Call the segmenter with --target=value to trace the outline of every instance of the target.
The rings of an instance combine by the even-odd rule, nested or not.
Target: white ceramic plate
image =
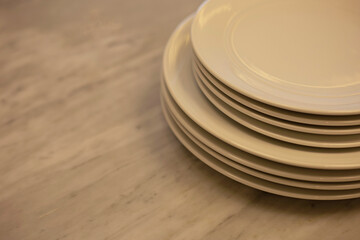
[[[267,160],[248,153],[234,147],[213,136],[200,127],[189,118],[184,113],[175,102],[166,89],[165,84],[163,84],[162,93],[167,100],[168,104],[172,110],[172,115],[174,115],[175,120],[188,132],[201,142],[210,148],[229,159],[244,166],[274,175],[287,178],[305,181],[322,182],[354,182],[360,180],[360,169],[354,170],[331,170],[311,169],[282,164]]]
[[[206,69],[199,61],[194,55],[194,59],[197,64],[198,69],[202,72],[207,79],[222,92],[239,103],[244,105],[250,108],[261,112],[279,119],[283,119],[288,121],[305,124],[309,124],[321,126],[333,126],[341,127],[346,129],[345,125],[352,130],[356,129],[357,131],[360,127],[360,116],[356,115],[350,116],[329,116],[310,114],[296,112],[283,109],[268,105],[245,96],[238,93],[225,85],[218,80],[210,73]]]
[[[170,127],[175,135],[184,146],[198,158],[207,165],[222,174],[238,182],[263,191],[275,194],[289,197],[313,200],[335,200],[348,199],[360,197],[360,190],[340,190],[336,191],[330,190],[319,190],[298,188],[275,183],[258,178],[239,171],[223,163],[204,151],[190,140],[177,126],[171,119],[165,110],[164,113],[165,117]]]
[[[360,135],[322,135],[298,132],[277,127],[252,118],[247,115],[228,105],[219,99],[207,86],[212,87],[205,80],[194,71],[195,78],[202,92],[213,105],[227,116],[246,127],[264,135],[280,140],[291,143],[307,146],[325,148],[341,148],[360,147]]]
[[[349,169],[360,168],[360,148],[342,149],[325,149],[305,147],[287,143],[266,137],[253,131],[241,126],[232,120],[219,113],[203,95],[196,84],[192,71],[191,60],[192,53],[190,41],[190,33],[191,19],[186,19],[188,20],[177,28],[169,40],[164,53],[163,64],[163,68],[165,81],[168,88],[175,101],[186,114],[196,123],[210,133],[218,138],[235,147],[252,154],[274,161],[285,164],[303,167],[321,169]]]
[[[173,104],[167,104],[170,100],[166,100],[166,95],[168,94],[164,94],[162,99],[164,107],[163,111],[168,112],[168,115],[184,134],[195,144],[203,150],[215,158],[224,163],[240,171],[255,177],[257,177],[268,181],[290,186],[302,188],[324,190],[339,190],[360,189],[360,181],[348,182],[316,182],[296,180],[288,178],[281,177],[263,172],[253,169],[241,164],[237,163],[213,150],[207,146],[195,137],[189,132],[186,129],[176,118],[176,116],[172,114],[171,105]]]
[[[315,134],[330,135],[347,135],[360,134],[360,126],[320,126],[304,124],[288,121],[262,113],[268,111],[269,109],[258,111],[244,105],[241,103],[248,103],[250,106],[255,104],[255,102],[248,98],[244,98],[239,95],[236,95],[231,98],[230,95],[234,94],[225,86],[215,80],[211,81],[210,80],[212,77],[196,59],[194,59],[193,67],[197,74],[202,80],[208,88],[213,93],[226,104],[247,115],[260,121],[279,127],[295,131]],[[270,114],[275,114],[275,111],[270,111]],[[261,106],[257,106],[256,109],[261,109]],[[285,110],[277,109],[283,112],[287,110]],[[234,100],[237,97],[239,101]],[[229,91],[229,94],[225,93]],[[249,99],[250,101],[245,100]]]
[[[257,100],[278,107],[295,111],[327,115],[349,115],[360,114],[360,1],[348,0],[294,0],[290,1],[280,0],[208,0],[200,8],[194,20],[191,31],[192,43],[197,56],[207,69],[225,84],[238,92]]]

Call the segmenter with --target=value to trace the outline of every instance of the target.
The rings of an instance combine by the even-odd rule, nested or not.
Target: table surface
[[[176,25],[199,6],[200,1],[132,0],[86,0],[2,0],[0,6],[0,239],[8,240],[105,239],[155,239],[204,239],[208,240],[229,239],[343,239],[360,239],[360,200],[324,202],[299,200],[281,197],[255,190],[222,176],[199,161],[179,143],[170,130],[162,115],[159,96],[162,53],[167,40]]]

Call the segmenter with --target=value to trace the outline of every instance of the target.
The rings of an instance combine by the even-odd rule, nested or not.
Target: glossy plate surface
[[[191,18],[188,18],[184,23],[177,28],[169,40],[164,53],[163,67],[165,83],[174,99],[179,106],[191,119],[208,132],[227,143],[246,152],[274,161],[285,164],[309,168],[326,169],[349,169],[360,168],[360,148],[342,149],[325,149],[305,147],[287,143],[266,137],[253,131],[241,126],[237,123],[219,113],[203,95],[196,84],[192,71],[192,53],[190,41],[190,34]]]
[[[165,84],[163,84],[162,90],[162,94],[167,100],[167,104],[171,109],[171,113],[176,121],[189,133],[201,142],[218,153],[235,162],[248,167],[254,169],[274,175],[291,179],[318,182],[354,182],[360,180],[360,169],[352,170],[327,170],[303,168],[282,164],[258,157],[243,151],[228,144],[215,137],[200,127],[194,122],[180,109],[166,89]]]
[[[204,82],[202,79],[195,71],[194,74],[198,85],[203,93],[212,104],[218,109],[226,115],[240,124],[266,136],[270,137],[287,142],[307,146],[325,148],[341,148],[360,147],[360,135],[321,135],[317,134],[305,133],[284,129],[270,124],[265,123],[249,116],[226,104],[213,93],[207,86],[211,87],[211,85],[207,85],[206,79]]]
[[[260,190],[279,195],[296,198],[316,200],[335,200],[348,199],[360,197],[360,189],[352,190],[340,190],[336,191],[328,190],[320,190],[308,189],[293,187],[275,183],[258,178],[237,170],[221,162],[203,150],[191,141],[177,126],[168,113],[164,110],[165,117],[169,125],[173,132],[182,144],[199,159],[207,165],[222,174],[232,179],[241,183]]]
[[[360,127],[360,115],[342,116],[330,116],[310,114],[301,113],[287,110],[275,107],[255,100],[238,93],[225,85],[218,80],[210,73],[206,69],[197,59],[195,56],[193,60],[197,63],[197,67],[206,78],[210,82],[217,88],[222,92],[238,103],[252,109],[273,117],[280,120],[284,120],[294,124],[298,123],[303,124],[319,126],[320,127],[331,130],[331,127],[337,127],[342,129],[348,132],[359,131]]]
[[[360,189],[360,181],[346,182],[323,182],[305,181],[282,177],[257,170],[238,163],[226,157],[215,151],[203,143],[189,132],[176,118],[176,114],[173,114],[171,105],[173,104],[171,99],[167,99],[166,94],[164,94],[162,99],[165,110],[163,111],[167,111],[176,125],[191,141],[203,150],[220,161],[238,170],[250,175],[269,181],[289,186],[297,187],[302,188],[324,190],[339,190]]]
[[[192,42],[196,54],[205,67],[225,84],[238,92],[257,100],[278,107],[295,111],[315,114],[332,115],[349,115],[360,114],[360,16],[360,1],[352,0],[236,0],[208,0],[201,7],[195,17],[191,32]]]

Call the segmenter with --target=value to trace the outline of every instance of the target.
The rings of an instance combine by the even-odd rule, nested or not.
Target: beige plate
[[[247,115],[258,120],[272,125],[291,130],[301,132],[317,134],[328,135],[345,135],[360,134],[360,126],[320,126],[304,124],[288,121],[262,113],[270,110],[267,108],[265,109],[261,108],[261,103],[258,107],[255,102],[255,101],[243,96],[238,95],[234,93],[224,85],[215,80],[197,60],[198,59],[194,59],[193,67],[198,75],[208,88],[213,93],[226,104]],[[270,115],[271,114],[276,114],[276,111],[270,111]],[[250,108],[243,104],[243,103],[250,105]],[[276,109],[282,112],[287,110]],[[254,108],[261,110],[261,112],[253,109]],[[234,100],[234,99],[238,98],[238,101]],[[274,107],[269,106],[270,109]],[[211,82],[210,79],[214,79]],[[233,98],[229,97],[233,95]],[[255,107],[251,108],[251,106],[255,106]]]
[[[225,84],[238,92],[257,100],[281,108],[306,113],[326,115],[353,115],[360,114],[360,23],[360,1],[348,0],[293,0],[289,1],[267,0],[208,0],[199,10],[194,20],[191,31],[192,43],[197,56],[207,69]]]
[[[210,148],[229,159],[239,164],[259,171],[286,178],[305,181],[322,182],[355,182],[360,180],[360,169],[354,170],[329,170],[311,169],[291,166],[289,165],[281,164],[252,155],[223,142],[210,134],[200,127],[184,114],[182,110],[177,105],[166,89],[163,83],[162,94],[167,100],[167,104],[175,118],[183,128],[201,142]]]
[[[252,118],[245,114],[230,106],[225,103],[214,94],[210,89],[211,86],[202,76],[198,75],[196,71],[194,71],[195,78],[199,86],[203,93],[212,104],[222,112],[226,115],[244,126],[257,132],[276,139],[291,143],[307,146],[325,148],[339,148],[360,147],[360,135],[338,135],[334,136],[330,135],[322,135],[298,132],[277,127]]]
[[[185,147],[203,162],[210,167],[228,177],[241,183],[257,189],[271,193],[289,197],[313,200],[335,200],[348,199],[360,197],[360,190],[340,190],[336,191],[330,190],[319,190],[298,188],[275,183],[258,178],[247,174],[229,166],[219,161],[196,145],[183,133],[181,131],[173,121],[166,111],[163,112],[170,127],[176,136]]]
[[[194,59],[196,63],[198,68],[201,72],[208,80],[210,82],[223,93],[239,103],[257,111],[264,113],[269,116],[271,116],[280,120],[283,119],[291,122],[314,125],[326,127],[333,126],[342,127],[342,128],[359,131],[360,127],[360,116],[357,115],[353,116],[329,116],[310,114],[301,113],[287,110],[271,106],[255,100],[240,94],[225,85],[218,80],[210,73],[206,69],[199,61],[194,55]]]
[[[163,94],[163,99],[162,99],[165,109],[163,110],[168,112],[172,119],[185,135],[195,144],[203,150],[220,161],[240,171],[253,176],[269,181],[289,186],[297,187],[302,188],[324,190],[339,190],[360,189],[360,181],[348,182],[315,182],[296,180],[288,178],[281,177],[263,172],[250,168],[246,166],[233,161],[210,148],[203,143],[190,133],[186,129],[176,118],[175,114],[172,113],[171,103],[167,104],[171,100],[166,97],[167,94]]]
[[[235,147],[252,154],[274,161],[285,164],[302,167],[322,169],[349,169],[360,168],[360,148],[340,149],[325,149],[306,147],[287,143],[270,138],[264,136],[246,128],[219,113],[203,95],[196,84],[192,71],[192,52],[190,42],[190,32],[191,20],[190,18],[176,29],[172,35],[167,45],[164,53],[163,66],[164,76],[166,84],[174,99],[183,111],[196,123],[210,133],[218,138]]]

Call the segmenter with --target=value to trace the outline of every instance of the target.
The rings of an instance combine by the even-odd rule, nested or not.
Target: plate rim
[[[245,83],[241,87],[222,75],[220,70],[212,67],[208,67],[209,71],[228,86],[236,91],[241,93],[247,96],[270,105],[280,108],[298,112],[302,112],[311,114],[330,115],[359,115],[360,111],[359,102],[352,103],[351,105],[357,105],[347,109],[337,107],[336,109],[329,107],[332,106],[337,106],[326,104],[322,106],[314,104],[309,106],[309,102],[312,103],[316,102],[316,98],[309,100],[307,103],[294,101],[290,96],[286,97],[280,98],[275,94],[270,94],[266,93],[262,96],[255,93],[256,91],[260,91],[259,89],[255,90],[244,90]],[[194,19],[194,23],[191,28],[191,41],[194,51],[202,63],[206,66],[213,66],[205,56],[208,56],[205,50],[201,50],[201,41],[197,39],[199,35],[203,34],[206,16],[208,11],[215,12],[210,10],[217,4],[216,0],[208,0],[201,5],[198,9]],[[244,82],[239,78],[234,76],[236,74],[231,73],[233,79],[237,78],[238,82]],[[227,6],[226,2],[221,1],[222,6]],[[338,106],[348,106],[351,104],[346,104],[336,105]],[[227,17],[230,18],[233,14],[228,13]],[[287,95],[287,91],[280,90],[286,95]],[[230,10],[233,8],[228,6]]]
[[[261,112],[268,116],[272,117],[297,124],[303,124],[326,127],[354,127],[358,126],[360,130],[360,114],[357,119],[357,115],[347,116],[331,116],[319,115],[296,112],[284,109],[279,108],[257,101],[239,93],[233,92],[233,90],[219,81],[199,62],[198,63],[198,68],[204,76],[206,76],[207,80],[213,84],[213,85],[227,96],[235,101],[248,107],[256,111]],[[195,62],[198,61],[194,55]],[[334,117],[339,119],[333,119]]]
[[[308,189],[289,186],[276,183],[261,179],[247,174],[243,172],[237,171],[234,169],[232,173],[225,169],[218,166],[207,159],[211,156],[204,156],[197,151],[192,148],[190,143],[186,142],[180,135],[179,131],[174,130],[174,125],[172,125],[164,110],[163,112],[166,120],[173,133],[186,149],[194,155],[201,161],[214,170],[223,175],[235,181],[253,188],[266,192],[278,195],[295,198],[311,200],[340,200],[356,198],[360,197],[360,189],[352,190],[322,190]],[[244,177],[249,177],[256,181],[258,181],[275,186],[282,189],[273,188],[255,182],[245,178]],[[321,192],[323,193],[328,192],[338,193],[341,192],[349,192],[351,193],[340,195],[342,194],[326,195],[315,195]],[[215,159],[214,162],[217,162],[226,166],[230,169],[232,169],[231,167]],[[300,193],[293,192],[285,190],[284,189],[300,191]],[[314,194],[306,193],[303,192],[314,192]]]
[[[221,112],[230,118],[242,125],[252,130],[269,137],[282,141],[290,143],[295,144],[312,147],[325,148],[345,148],[360,147],[360,135],[325,135],[306,133],[300,132],[279,127],[263,122],[236,110],[236,109],[228,105],[215,96],[198,75],[194,73],[196,81],[199,87],[206,98]],[[357,136],[358,140],[349,144],[349,142],[318,142],[313,139],[319,137],[326,139],[331,139],[351,136],[355,137]],[[306,135],[308,139],[305,138],[301,139],[297,137],[303,137],[301,135]],[[256,126],[260,124],[264,126]],[[261,128],[265,126],[267,129]]]
[[[360,189],[360,181],[340,182],[322,182],[312,181],[290,178],[272,174],[265,171],[261,171],[255,168],[252,168],[237,162],[236,162],[216,151],[202,142],[193,135],[183,126],[172,112],[171,107],[168,103],[167,97],[163,93],[161,99],[163,103],[163,111],[167,111],[170,117],[179,128],[191,141],[193,143],[212,156],[222,162],[240,171],[258,178],[264,179],[264,180],[284,185],[301,188],[321,190],[343,190]]]

